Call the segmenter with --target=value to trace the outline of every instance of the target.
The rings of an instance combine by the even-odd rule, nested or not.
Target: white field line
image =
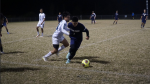
[[[117,38],[118,38],[129,35],[130,34],[136,33],[137,32],[142,30],[137,30],[132,32],[131,32],[121,35],[111,38],[100,41],[99,41],[95,43],[88,44],[80,47],[79,49],[90,46],[101,43],[107,41],[113,40]],[[64,51],[58,54],[68,53],[68,51]],[[41,59],[36,59],[33,61],[39,61],[43,59]]]
[[[1,63],[5,63],[8,64],[6,63],[11,64],[23,65],[28,66],[32,66],[36,67],[34,66],[39,67],[43,67],[50,68],[61,69],[74,70],[80,71],[78,70],[88,72],[94,72],[92,73],[96,72],[94,73],[108,74],[122,76],[130,76],[137,77],[148,78],[149,80],[150,76],[150,75],[145,75],[147,74],[143,75],[145,74],[134,74],[124,73],[120,73],[108,71],[92,70],[84,69],[83,69],[68,67],[63,67],[48,65],[43,65],[33,64],[23,63],[19,63],[15,62],[5,61],[1,60]]]

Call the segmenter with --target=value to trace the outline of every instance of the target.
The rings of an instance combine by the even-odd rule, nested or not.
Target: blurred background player
[[[40,9],[39,20],[39,21],[36,28],[37,32],[37,36],[35,36],[38,37],[38,36],[42,37],[43,37],[43,30],[45,22],[45,14],[43,13],[43,9]],[[40,36],[40,35],[39,32],[39,27],[41,27],[41,29],[42,35]]]
[[[96,18],[96,13],[93,11],[91,11],[95,13],[93,13],[95,16],[95,20]],[[95,22],[96,24],[96,19]]]
[[[86,29],[84,25],[78,22],[78,18],[74,16],[72,19],[72,23],[71,21],[68,25],[68,28],[70,28],[70,41],[71,39],[70,44],[70,48],[69,52],[66,57],[67,59],[66,64],[70,63],[71,59],[75,56],[76,52],[80,46],[82,42],[83,37],[82,32],[86,32],[86,38],[88,41],[89,37],[89,33],[88,29]]]
[[[134,19],[134,12],[132,12],[132,19]]]
[[[8,24],[8,20],[4,15],[4,21],[3,25],[6,29],[8,35],[9,34],[8,29],[6,24]]]
[[[116,21],[116,25],[117,23],[119,18],[118,17],[118,11],[116,11],[115,15],[114,19],[115,17],[115,22],[114,20],[113,25]]]
[[[141,16],[142,21],[141,26],[141,28],[145,28],[144,27],[146,23],[147,17],[148,17],[146,13],[146,9],[144,9],[144,12]]]
[[[0,49],[1,53],[4,53],[3,50],[1,39],[2,35],[1,32],[3,25],[2,25],[4,21],[4,17],[3,14],[0,13]]]
[[[95,17],[96,17],[94,13],[94,11],[92,11],[92,13],[90,17],[91,21],[91,24],[93,24],[93,21],[95,25]]]
[[[58,17],[57,15],[58,24],[63,20],[63,16],[62,16],[60,11]]]
[[[53,33],[52,38],[53,47],[54,47],[53,51],[51,51],[41,58],[45,61],[47,61],[48,57],[49,57],[54,54],[57,54],[57,56],[59,52],[65,48],[69,46],[69,45],[68,41],[64,38],[63,34],[65,34],[69,36],[69,33],[67,31],[71,30],[67,28],[67,22],[69,22],[70,18],[70,14],[68,12],[64,12],[63,14],[64,20],[61,21],[58,25],[55,32]],[[60,43],[64,44],[60,47],[59,48],[59,43]]]

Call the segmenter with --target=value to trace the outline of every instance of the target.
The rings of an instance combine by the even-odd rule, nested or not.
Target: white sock
[[[39,32],[37,32],[37,35],[39,35]]]
[[[52,55],[51,51],[44,56],[45,57],[50,57]]]
[[[65,47],[63,44],[60,48],[59,46],[58,52],[64,49]]]

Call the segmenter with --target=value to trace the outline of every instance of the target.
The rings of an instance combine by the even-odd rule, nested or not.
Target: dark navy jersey
[[[7,18],[4,16],[4,23],[5,23]]]
[[[140,16],[142,16],[142,20],[145,20],[147,16],[147,15],[148,14],[144,13]]]
[[[58,20],[62,20],[62,15],[58,15],[57,18],[58,16]]]
[[[118,18],[118,13],[115,13],[115,18]]]
[[[91,14],[91,19],[95,19],[95,14]]]
[[[70,28],[70,38],[73,38],[77,40],[82,40],[83,37],[82,32],[85,32],[87,30],[83,24],[79,23],[78,24],[75,28],[71,22],[68,24],[68,28]]]

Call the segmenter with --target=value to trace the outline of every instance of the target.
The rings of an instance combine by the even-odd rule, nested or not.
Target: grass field
[[[54,55],[50,57],[48,62],[44,62],[41,58],[51,50],[53,49],[51,36],[55,30],[57,26],[57,21],[46,21],[44,31],[44,37],[40,37],[36,38],[37,33],[35,28],[38,22],[13,22],[8,24],[8,27],[10,34],[7,33],[4,27],[3,28],[2,35],[3,33],[2,42],[5,54],[1,54],[1,71],[0,69],[1,77],[1,84],[150,84],[150,21],[147,21],[145,28],[143,29],[140,28],[141,20],[119,20],[118,25],[113,25],[113,20],[97,20],[97,24],[90,24],[90,20],[81,20],[80,22],[84,24],[89,30],[90,34],[90,39],[88,40],[85,39],[85,33],[83,33],[84,37],[83,41],[80,48],[77,52],[76,55],[70,64],[65,64],[66,60],[65,58],[68,51],[69,47],[60,52],[60,56],[58,57]],[[91,67],[87,68],[82,68],[81,61],[84,59],[89,59],[91,63]],[[70,42],[69,36],[64,35],[66,39]]]

